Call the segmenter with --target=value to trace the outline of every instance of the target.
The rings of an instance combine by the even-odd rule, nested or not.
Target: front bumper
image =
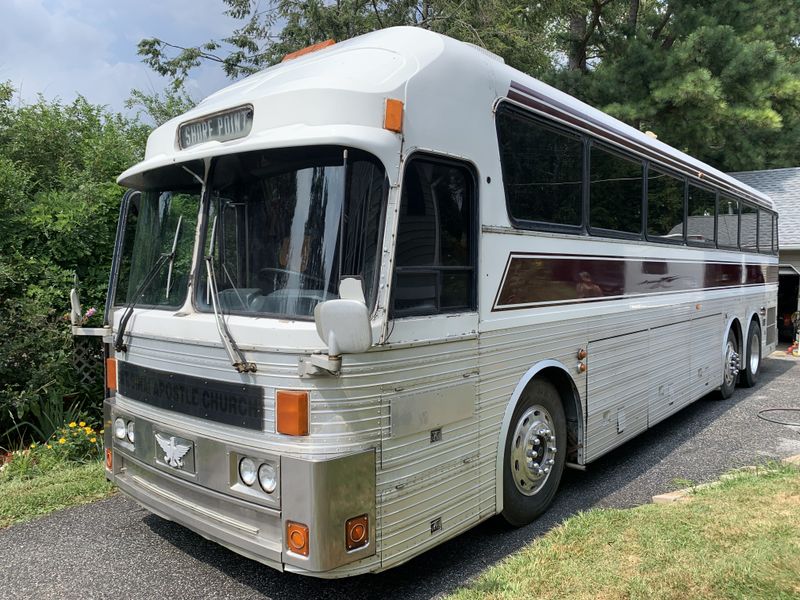
[[[123,493],[151,512],[180,524],[238,553],[277,569],[325,577],[337,577],[337,570],[351,571],[357,561],[368,570],[374,556],[376,533],[375,454],[373,450],[326,459],[313,459],[281,455],[262,448],[238,447],[204,431],[156,424],[154,419],[139,416],[129,409],[119,411],[113,399],[105,402],[106,444],[113,451],[113,468],[106,474]],[[265,494],[256,484],[249,489],[238,478],[238,462],[242,456],[250,456],[278,465],[279,482],[274,494]],[[169,467],[155,439],[155,432],[176,437],[193,445],[184,458],[182,468]],[[345,542],[345,522],[360,515],[368,515],[368,544],[348,552]],[[293,553],[286,544],[285,534],[288,522],[301,523],[309,528],[308,557]],[[113,422],[118,416],[135,422],[135,444],[113,438]]]

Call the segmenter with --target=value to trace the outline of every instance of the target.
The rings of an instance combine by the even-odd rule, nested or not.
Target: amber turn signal
[[[347,520],[345,528],[345,535],[346,549],[350,551],[367,545],[369,540],[368,531],[369,533],[368,520],[368,516],[366,514]]]
[[[106,448],[105,451],[105,465],[107,470],[112,470],[113,464],[113,458],[112,451],[110,448]]]
[[[286,538],[289,551],[304,556],[308,556],[309,552],[309,530],[307,526],[299,523],[289,521],[287,524]]]
[[[109,390],[116,391],[117,387],[117,362],[115,358],[107,358],[105,362],[106,386]]]
[[[385,108],[384,128],[397,133],[401,133],[403,128],[403,115],[404,105],[402,101],[397,99],[386,99]]]
[[[276,411],[277,419],[276,428],[278,433],[296,436],[303,436],[308,435],[309,427],[309,403],[308,392],[295,390],[278,390],[276,393]]]

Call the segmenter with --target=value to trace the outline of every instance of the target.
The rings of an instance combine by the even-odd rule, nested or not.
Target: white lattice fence
[[[99,328],[82,328],[74,327],[73,332],[73,363],[77,373],[79,382],[85,385],[97,385],[103,382],[104,373],[103,336],[106,330]]]

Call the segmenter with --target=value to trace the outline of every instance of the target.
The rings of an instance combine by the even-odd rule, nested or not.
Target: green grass
[[[77,464],[66,462],[56,465],[44,473],[28,479],[15,479],[0,481],[0,528],[31,519],[70,506],[87,503],[106,497],[112,493],[112,485],[106,481],[102,462],[93,462],[86,464]]]
[[[667,505],[648,505],[626,510],[592,510],[572,517],[540,539],[487,571],[465,588],[453,594],[449,600],[538,598],[603,599],[707,599],[716,598],[777,599],[800,598],[800,472],[796,467],[777,466],[736,474],[714,486],[697,490],[689,501]]]

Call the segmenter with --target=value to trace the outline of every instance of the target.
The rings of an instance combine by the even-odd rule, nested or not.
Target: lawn
[[[0,528],[28,520],[70,506],[91,502],[105,497],[111,494],[113,490],[112,485],[106,481],[102,463],[97,460],[86,464],[76,464],[68,462],[61,463],[43,473],[31,478],[0,480]]]
[[[790,466],[776,466],[735,474],[712,487],[697,490],[688,501],[667,505],[648,505],[626,510],[597,509],[576,515],[527,547],[484,573],[467,587],[454,593],[448,600],[538,598],[667,599],[756,598],[775,599],[800,597],[800,470]]]

